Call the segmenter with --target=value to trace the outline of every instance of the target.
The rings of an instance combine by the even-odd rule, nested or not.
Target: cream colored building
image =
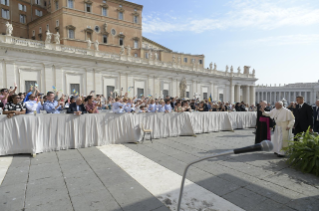
[[[142,36],[142,14],[143,6],[121,0],[94,1],[88,0],[79,2],[75,0],[62,1],[55,0],[39,6],[46,10],[42,16],[32,20],[22,25],[8,19],[13,28],[12,35],[8,34],[7,28],[4,18],[0,28],[3,32],[0,38],[0,57],[1,61],[0,70],[0,87],[10,87],[17,81],[18,87],[18,92],[26,92],[31,85],[37,83],[40,89],[44,93],[51,90],[53,86],[67,94],[72,94],[74,90],[85,95],[94,89],[97,94],[108,96],[111,90],[129,92],[129,96],[151,95],[155,97],[162,97],[168,95],[175,96],[179,95],[179,84],[184,77],[187,82],[187,94],[188,98],[198,97],[202,99],[212,96],[214,100],[228,101],[233,102],[242,100],[253,105],[255,101],[255,70],[251,71],[249,66],[244,66],[243,73],[239,67],[234,72],[233,67],[218,71],[216,64],[209,63],[209,68],[205,68],[205,56],[180,53],[172,50]],[[32,8],[29,16],[33,16],[32,3],[23,2]],[[21,13],[18,9],[12,6],[11,11]]]

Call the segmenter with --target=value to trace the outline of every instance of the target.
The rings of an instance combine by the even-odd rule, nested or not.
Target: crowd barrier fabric
[[[256,121],[256,112],[235,112],[231,113],[223,112],[198,112],[188,113],[155,113],[133,114],[117,114],[111,113],[91,114],[87,114],[79,116],[62,114],[39,114],[35,116],[33,114],[17,116],[9,119],[4,115],[0,116],[0,155],[16,154],[23,153],[36,153],[75,148],[79,148],[131,142],[140,142],[142,135],[141,126],[152,130],[152,138],[161,138],[184,135],[192,135],[200,133],[211,132],[226,130],[233,130],[239,128],[244,128],[255,127]]]

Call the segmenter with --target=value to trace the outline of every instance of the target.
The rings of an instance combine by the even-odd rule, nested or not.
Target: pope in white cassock
[[[293,128],[295,120],[295,118],[292,112],[284,107],[283,108],[283,103],[282,101],[278,101],[275,105],[276,108],[272,110],[269,112],[265,112],[263,107],[260,108],[264,116],[267,116],[273,119],[276,123],[275,131],[274,136],[272,140],[274,147],[274,153],[278,155],[278,157],[284,157],[285,155],[286,148],[288,147],[288,142],[293,140],[292,128]]]

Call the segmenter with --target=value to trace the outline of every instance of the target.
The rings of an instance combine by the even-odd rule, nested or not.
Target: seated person
[[[24,103],[20,103],[20,97],[18,95],[14,94],[10,97],[10,98],[4,107],[4,109],[3,114],[7,114],[7,117],[10,118],[13,116],[19,115],[21,114],[25,114],[26,110],[25,104]]]
[[[67,113],[72,114],[76,114],[74,115],[81,116],[79,115],[83,114],[87,113],[87,111],[84,106],[81,98],[76,98],[75,102],[70,104],[68,110],[67,108]]]
[[[52,113],[53,114],[59,114],[62,109],[63,109],[63,104],[65,104],[61,101],[59,101],[59,102],[55,100],[55,96],[54,93],[49,91],[47,94],[47,98],[45,99],[47,99],[43,106],[43,108],[48,114]]]
[[[39,96],[36,101],[35,99],[36,99],[34,94],[30,94],[28,98],[29,100],[25,102],[26,110],[27,115],[29,113],[34,113],[36,110],[37,114],[38,112],[39,114],[42,107],[41,102],[40,104],[40,100]]]

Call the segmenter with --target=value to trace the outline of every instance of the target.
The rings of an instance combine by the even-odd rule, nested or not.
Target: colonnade
[[[257,91],[255,95],[256,101],[256,103],[260,102],[262,100],[266,100],[268,103],[273,104],[278,101],[284,99],[289,103],[294,102],[296,101],[296,97],[298,96],[302,96],[304,97],[304,101],[310,104],[314,103],[315,99],[316,96],[315,96],[314,92],[310,91]]]

